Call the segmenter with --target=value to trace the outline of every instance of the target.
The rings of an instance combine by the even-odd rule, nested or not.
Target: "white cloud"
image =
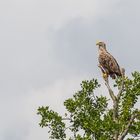
[[[42,89],[38,90],[34,90],[30,91],[26,97],[24,97],[24,102],[23,100],[24,105],[22,108],[24,109],[23,112],[19,112],[26,115],[22,119],[26,118],[26,121],[31,125],[27,128],[29,129],[28,132],[29,133],[25,139],[28,140],[32,139],[37,140],[42,138],[42,139],[46,137],[46,138],[48,137],[47,130],[46,128],[40,128],[38,124],[40,121],[40,117],[35,113],[37,113],[37,109],[38,107],[43,105],[44,106],[49,105],[50,107],[50,109],[52,109],[60,113],[60,114],[64,114],[64,110],[63,103],[68,97],[72,97],[73,93],[79,89],[79,84],[81,80],[81,77],[77,77],[75,76],[74,78],[68,79],[59,80],[53,84]]]
[[[139,1],[130,1],[110,0],[106,1],[98,0],[50,0],[14,0],[12,1],[6,0],[0,3],[0,67],[0,86],[1,118],[0,125],[4,127],[0,127],[0,139],[6,140],[13,139],[35,140],[48,138],[48,135],[46,129],[41,129],[38,125],[39,119],[35,112],[39,105],[50,105],[53,109],[62,113],[64,112],[63,101],[74,93],[74,91],[78,89],[80,81],[86,79],[90,79],[93,77],[100,77],[100,73],[97,67],[97,48],[95,48],[95,44],[96,40],[101,39],[105,40],[108,45],[108,49],[113,55],[117,57],[121,65],[125,66],[125,67],[129,73],[135,69],[139,69],[140,67],[138,60],[139,56],[139,26],[140,18],[138,14],[139,12]],[[99,92],[103,92],[102,88]]]
[[[31,90],[26,93],[24,93],[20,96],[16,96],[5,99],[1,103],[2,106],[0,107],[1,111],[1,118],[3,118],[0,122],[1,126],[3,126],[0,130],[0,139],[9,140],[10,137],[12,140],[21,139],[27,140],[32,139],[36,140],[46,138],[48,137],[47,130],[48,129],[43,129],[39,127],[40,118],[37,114],[37,110],[39,106],[43,106],[50,105],[50,108],[62,114],[64,114],[64,110],[63,103],[67,98],[72,97],[73,93],[79,89],[80,89],[80,85],[79,84],[82,78],[82,76],[76,77],[78,76],[74,76],[69,79],[62,79],[57,81],[50,85],[45,85],[47,86],[41,89],[35,89],[35,88]]]

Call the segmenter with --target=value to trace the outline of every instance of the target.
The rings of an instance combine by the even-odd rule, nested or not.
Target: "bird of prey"
[[[98,46],[99,54],[98,60],[99,62],[99,66],[101,69],[103,73],[103,77],[106,78],[108,78],[109,75],[112,79],[114,79],[119,76],[122,76],[122,74],[119,66],[116,60],[106,49],[106,44],[103,42],[97,42],[96,45]]]

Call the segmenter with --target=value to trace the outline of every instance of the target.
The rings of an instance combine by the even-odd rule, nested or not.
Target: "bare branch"
[[[117,106],[118,108],[117,103],[117,99],[109,84],[108,78],[108,74],[106,78],[105,79],[103,75],[103,77],[105,81],[105,84],[108,90],[110,96],[113,101],[113,111],[114,109],[113,113],[113,117],[114,121],[116,121],[117,111]],[[97,66],[101,69],[101,70],[103,74],[106,74],[106,72],[102,66],[100,65]]]
[[[74,125],[71,125],[67,127],[66,126],[65,131],[73,126]]]
[[[105,80],[104,78],[105,82],[105,86],[106,85],[110,95],[114,103],[116,101],[116,97],[113,92],[109,85],[108,77],[107,76]],[[101,70],[104,75],[106,73],[104,69],[101,65],[98,65],[98,66]]]
[[[119,136],[118,140],[123,140],[126,135],[127,135],[128,131],[134,120],[137,116],[136,114],[133,114],[130,119],[124,130],[120,136]]]
[[[111,88],[110,89],[109,82],[107,81],[105,81],[105,84],[107,88],[111,98],[112,98],[113,102],[116,102],[117,99],[115,95],[114,94],[114,93]]]
[[[122,76],[122,80],[121,87],[117,96],[117,100],[119,100],[124,89],[124,83],[125,73],[125,69],[123,67],[121,70]]]
[[[62,118],[62,120],[71,120],[71,118]]]

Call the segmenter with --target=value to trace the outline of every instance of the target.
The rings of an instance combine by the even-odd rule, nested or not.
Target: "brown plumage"
[[[96,44],[99,48],[99,55],[98,59],[99,61],[99,65],[101,68],[103,73],[107,74],[107,76],[109,76],[113,79],[114,79],[119,76],[122,76],[122,74],[119,66],[116,60],[106,49],[106,44],[103,42],[99,42]]]

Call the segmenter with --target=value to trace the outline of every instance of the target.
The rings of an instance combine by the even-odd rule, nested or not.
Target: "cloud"
[[[108,0],[108,2],[99,0],[86,0],[74,0],[68,1],[62,0],[58,1],[52,0],[43,0],[39,1],[35,0],[28,0],[20,1],[14,0],[12,1],[2,1],[0,7],[0,15],[1,19],[0,26],[0,77],[0,85],[1,119],[0,123],[2,127],[0,129],[0,139],[6,140],[13,139],[35,140],[49,138],[46,129],[42,129],[37,125],[40,119],[36,114],[36,109],[42,105],[50,105],[55,110],[63,114],[64,110],[63,101],[69,97],[71,97],[74,92],[78,90],[80,81],[94,77],[98,77],[102,82],[100,73],[97,67],[97,49],[95,45],[96,40],[102,40],[106,42],[108,50],[115,56],[121,66],[125,67],[128,75],[133,71],[140,69],[139,54],[139,45],[138,41],[140,32],[139,27],[140,18],[138,14],[140,1],[132,1]],[[104,92],[104,85],[98,92]]]
[[[27,96],[27,97],[24,98],[24,104],[23,109],[24,107],[24,113],[23,111],[24,116],[23,119],[26,118],[26,121],[30,124],[28,128],[28,135],[24,139],[28,140],[33,139],[37,140],[38,139],[50,137],[49,136],[47,132],[47,129],[39,127],[40,117],[35,113],[37,113],[37,109],[38,107],[43,105],[44,106],[49,105],[51,110],[52,109],[60,113],[60,114],[64,114],[65,108],[63,107],[63,103],[67,98],[72,97],[73,93],[76,92],[76,89],[80,89],[79,82],[80,84],[81,78],[81,77],[74,76],[74,77],[67,79],[63,79],[59,80],[53,84],[42,89],[38,90],[35,89],[29,92]],[[66,83],[68,84],[65,84]]]

